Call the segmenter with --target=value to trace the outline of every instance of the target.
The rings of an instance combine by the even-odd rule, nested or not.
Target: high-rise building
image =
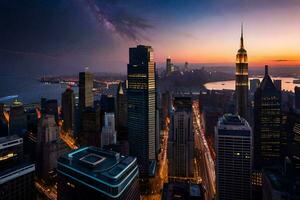
[[[236,84],[235,82],[236,88],[235,90],[236,94],[236,108],[237,114],[246,119],[248,119],[248,68],[248,63],[247,52],[244,47],[243,32],[243,25],[241,31],[240,48],[236,56],[236,74],[235,72],[236,78]]]
[[[81,128],[80,132],[78,136],[80,146],[81,145],[90,146],[100,146],[101,144],[101,135],[102,121],[101,117],[100,108],[96,108],[86,107],[81,114]]]
[[[67,88],[63,94],[62,92],[62,97],[61,101],[62,107],[62,115],[63,123],[62,127],[65,133],[66,132],[71,132],[74,130],[75,114],[75,95],[72,89],[71,88]]]
[[[78,200],[83,199],[120,200],[140,200],[140,195],[138,179],[139,173],[136,158],[133,157],[123,156],[118,153],[94,147],[84,147],[86,148],[81,148],[65,155],[61,156],[58,160],[58,181],[57,194],[58,200]]]
[[[295,105],[295,109],[300,109],[300,87],[296,86],[294,90],[295,96],[295,101],[294,99]]]
[[[89,72],[80,72],[79,75],[79,108],[81,112],[87,107],[93,107],[94,102],[93,89],[93,74]]]
[[[14,134],[21,136],[26,131],[27,127],[26,115],[24,109],[23,103],[17,100],[15,100],[10,107],[9,118],[9,134],[12,135],[16,135]]]
[[[161,200],[172,200],[176,199],[187,200],[205,200],[205,191],[202,185],[193,183],[181,182],[171,182],[169,183],[165,183],[163,189],[162,196]]]
[[[117,135],[117,139],[118,141],[123,140],[128,140],[127,118],[127,101],[126,86],[124,83],[120,82],[118,87],[118,91],[116,97],[116,123]]]
[[[117,135],[115,128],[115,118],[114,113],[105,113],[104,120],[104,126],[102,127],[101,138],[101,147],[112,144],[116,144],[116,133]]]
[[[282,89],[282,80],[278,79],[277,79],[273,81],[274,83],[274,85],[278,91],[281,91]]]
[[[129,53],[128,76],[127,74],[128,82],[127,96],[128,102],[128,130],[130,149],[130,154],[137,157],[141,176],[148,176],[149,174],[150,163],[155,160],[156,153],[155,142],[156,122],[155,115],[156,105],[155,72],[155,66],[152,47],[148,46],[138,45],[137,47],[129,49]]]
[[[168,170],[170,179],[175,179],[178,177],[193,177],[194,167],[193,168],[194,160],[193,162],[194,156],[193,152],[194,150],[194,137],[193,128],[192,121],[193,123],[192,114],[192,102],[190,97],[175,97],[173,107],[174,105],[174,110],[171,115],[171,126],[169,139],[168,144]]]
[[[52,171],[56,168],[57,164],[56,162],[57,158],[68,150],[63,141],[60,140],[59,135],[59,128],[57,124],[56,123],[54,115],[43,115],[39,122],[38,129],[37,138],[36,151],[37,169],[37,173],[40,178],[48,179],[51,172]]]
[[[251,128],[246,120],[236,115],[226,114],[220,118],[216,127],[215,136],[216,158],[216,174],[217,196],[217,200],[237,200],[235,199],[244,200],[251,200],[251,178],[252,156],[252,133]]]
[[[279,161],[280,157],[281,149],[280,150],[281,144],[280,142],[281,138],[281,92],[275,86],[268,73],[268,66],[265,66],[265,75],[259,87],[255,93],[254,102],[254,162],[256,168],[259,169],[268,165],[273,165]]]
[[[4,105],[3,103],[0,103],[0,137],[3,137],[8,136],[8,122],[5,116]]]
[[[168,75],[172,73],[173,71],[173,67],[174,69],[172,62],[171,63],[171,59],[169,56],[166,60],[166,74]]]
[[[42,114],[49,115],[53,115],[55,118],[56,123],[58,123],[58,101],[55,99],[48,99],[50,100],[46,100],[45,105],[45,112]]]
[[[282,147],[281,137],[282,132],[281,128],[281,92],[275,86],[268,73],[268,66],[265,66],[265,75],[259,87],[255,93],[254,98],[254,112],[253,110],[254,118],[254,159],[252,185],[253,195],[253,199],[258,199],[258,200],[262,198],[262,168],[274,166],[280,162],[281,155],[282,151],[281,147]]]
[[[15,200],[19,199],[26,200],[31,200],[35,199],[35,189],[34,181],[35,169],[35,165],[31,163],[24,159],[23,152],[23,139],[15,135],[11,135],[9,136],[0,138],[0,199],[7,200]]]

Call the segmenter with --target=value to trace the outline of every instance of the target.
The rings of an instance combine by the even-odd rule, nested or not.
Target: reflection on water
[[[213,82],[207,83],[204,85],[207,89],[212,90],[223,90],[221,89],[234,90],[235,88],[235,80],[230,80],[232,81],[227,81]],[[300,88],[300,84],[294,84],[293,81],[297,79],[289,77],[272,77],[273,80],[278,80],[278,79],[282,80],[282,90],[285,90],[294,92],[294,88],[295,86],[299,86]],[[250,78],[250,80],[255,79],[255,76],[254,78]],[[261,80],[263,79],[259,77],[258,77],[257,78]],[[249,88],[250,86],[250,81],[249,83]]]

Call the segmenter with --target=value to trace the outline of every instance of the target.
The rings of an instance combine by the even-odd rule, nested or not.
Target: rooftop
[[[219,118],[218,124],[218,128],[220,129],[229,130],[251,130],[251,128],[247,121],[241,117],[237,115],[230,114],[226,114]]]
[[[176,182],[173,182],[169,183],[165,183],[164,185],[162,197],[163,200],[186,200],[195,199],[200,200],[204,199],[204,190],[202,186],[197,184],[187,183]]]

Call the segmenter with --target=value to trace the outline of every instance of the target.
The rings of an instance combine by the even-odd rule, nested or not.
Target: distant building
[[[27,200],[31,200],[35,199],[35,188],[34,181],[35,169],[35,165],[28,162],[24,159],[23,152],[23,139],[15,135],[9,136],[0,138],[0,199],[7,200],[13,200],[18,199]]]
[[[260,82],[260,80],[258,79],[254,79],[250,80],[250,92],[253,96],[255,92],[259,86]]]
[[[139,173],[136,158],[133,157],[123,156],[118,153],[108,151],[93,147],[84,147],[86,148],[81,148],[65,155],[61,156],[58,160],[58,181],[57,194],[58,200],[81,200],[82,198],[87,199],[111,200],[115,199],[120,200],[140,200],[140,195],[138,179]]]
[[[75,116],[75,95],[72,89],[71,88],[67,88],[62,94],[61,102],[62,106],[62,115],[63,123],[62,127],[65,133],[66,132],[71,132],[74,130]]]
[[[117,135],[115,128],[115,118],[114,113],[105,113],[104,120],[104,126],[102,127],[101,138],[101,147],[112,144],[116,144],[116,133]]]
[[[3,137],[8,136],[8,122],[5,116],[4,111],[5,113],[4,108],[4,104],[2,103],[0,103],[0,137]]]
[[[17,135],[22,136],[25,132],[27,128],[26,114],[25,113],[23,103],[19,101],[15,100],[10,107],[9,118],[9,135]]]
[[[156,134],[156,112],[155,114],[156,107],[155,70],[155,66],[152,47],[148,46],[138,45],[137,47],[129,49],[129,61],[127,74],[128,82],[127,96],[128,104],[128,130],[130,149],[130,155],[137,157],[141,177],[148,177],[148,176],[152,170],[150,166],[157,166],[151,163],[155,162],[156,154],[155,140]]]
[[[98,146],[98,148],[101,144],[101,134],[102,122],[100,110],[99,108],[96,108],[86,107],[81,114],[81,128],[80,132],[78,136],[79,142],[80,145],[89,146]]]
[[[277,79],[273,81],[274,83],[274,85],[278,91],[281,91],[282,89],[282,80],[278,79]]]
[[[236,56],[236,74],[235,72],[236,78],[236,90],[235,88],[236,96],[236,102],[237,114],[246,119],[248,119],[248,65],[247,52],[244,47],[243,32],[243,26],[241,30],[240,48]]]
[[[246,120],[236,115],[227,114],[220,118],[218,123],[216,127],[215,139],[216,153],[216,177],[217,195],[217,199],[220,200],[228,199],[233,200],[239,199],[240,200],[251,200],[251,178],[252,156],[252,146],[253,144],[252,139],[253,137],[251,128]]]
[[[117,139],[118,141],[123,140],[128,140],[128,136],[127,119],[128,115],[127,110],[127,102],[126,85],[122,82],[119,83],[117,94],[116,97],[116,123],[117,135]]]
[[[205,192],[203,187],[202,186],[202,185],[190,183],[176,182],[172,182],[168,183],[165,183],[163,189],[162,196],[161,200],[205,200]]]
[[[50,100],[46,100],[45,105],[45,112],[42,114],[49,115],[53,115],[55,118],[56,123],[58,123],[58,101],[55,99],[48,99]]]
[[[300,109],[300,87],[298,87],[296,86],[294,90],[295,96],[295,102],[294,100],[295,104],[295,109]]]
[[[48,179],[51,172],[56,169],[57,164],[56,162],[57,158],[68,150],[63,141],[60,140],[59,135],[59,128],[56,123],[53,115],[43,115],[39,122],[37,137],[36,152],[37,173],[39,177],[39,178]]]
[[[176,179],[176,177],[193,177],[194,167],[194,139],[192,111],[192,101],[190,97],[175,97],[173,107],[174,105],[174,110],[171,116],[171,127],[169,136],[168,147],[168,165],[169,163],[168,169],[170,179]]]
[[[166,74],[169,75],[176,70],[175,69],[175,68],[172,62],[171,63],[171,59],[169,56],[166,60]]]
[[[94,100],[93,89],[93,74],[89,72],[80,72],[79,75],[79,86],[78,84],[79,90],[79,107],[81,113],[86,107],[93,107]]]

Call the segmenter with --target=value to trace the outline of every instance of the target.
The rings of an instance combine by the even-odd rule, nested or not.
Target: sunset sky
[[[175,63],[181,63],[187,61],[191,63],[201,63],[207,66],[234,66],[235,54],[239,47],[240,27],[242,21],[244,25],[244,31],[245,47],[248,53],[250,67],[262,66],[266,64],[273,66],[300,66],[300,0],[125,0],[30,0],[0,0],[0,24],[1,28],[0,41],[0,57],[3,70],[38,71],[48,73],[76,72],[86,66],[90,66],[93,71],[126,72],[126,64],[128,60],[128,48],[137,44],[151,45],[154,49],[156,63],[163,63],[166,57],[170,55]]]

